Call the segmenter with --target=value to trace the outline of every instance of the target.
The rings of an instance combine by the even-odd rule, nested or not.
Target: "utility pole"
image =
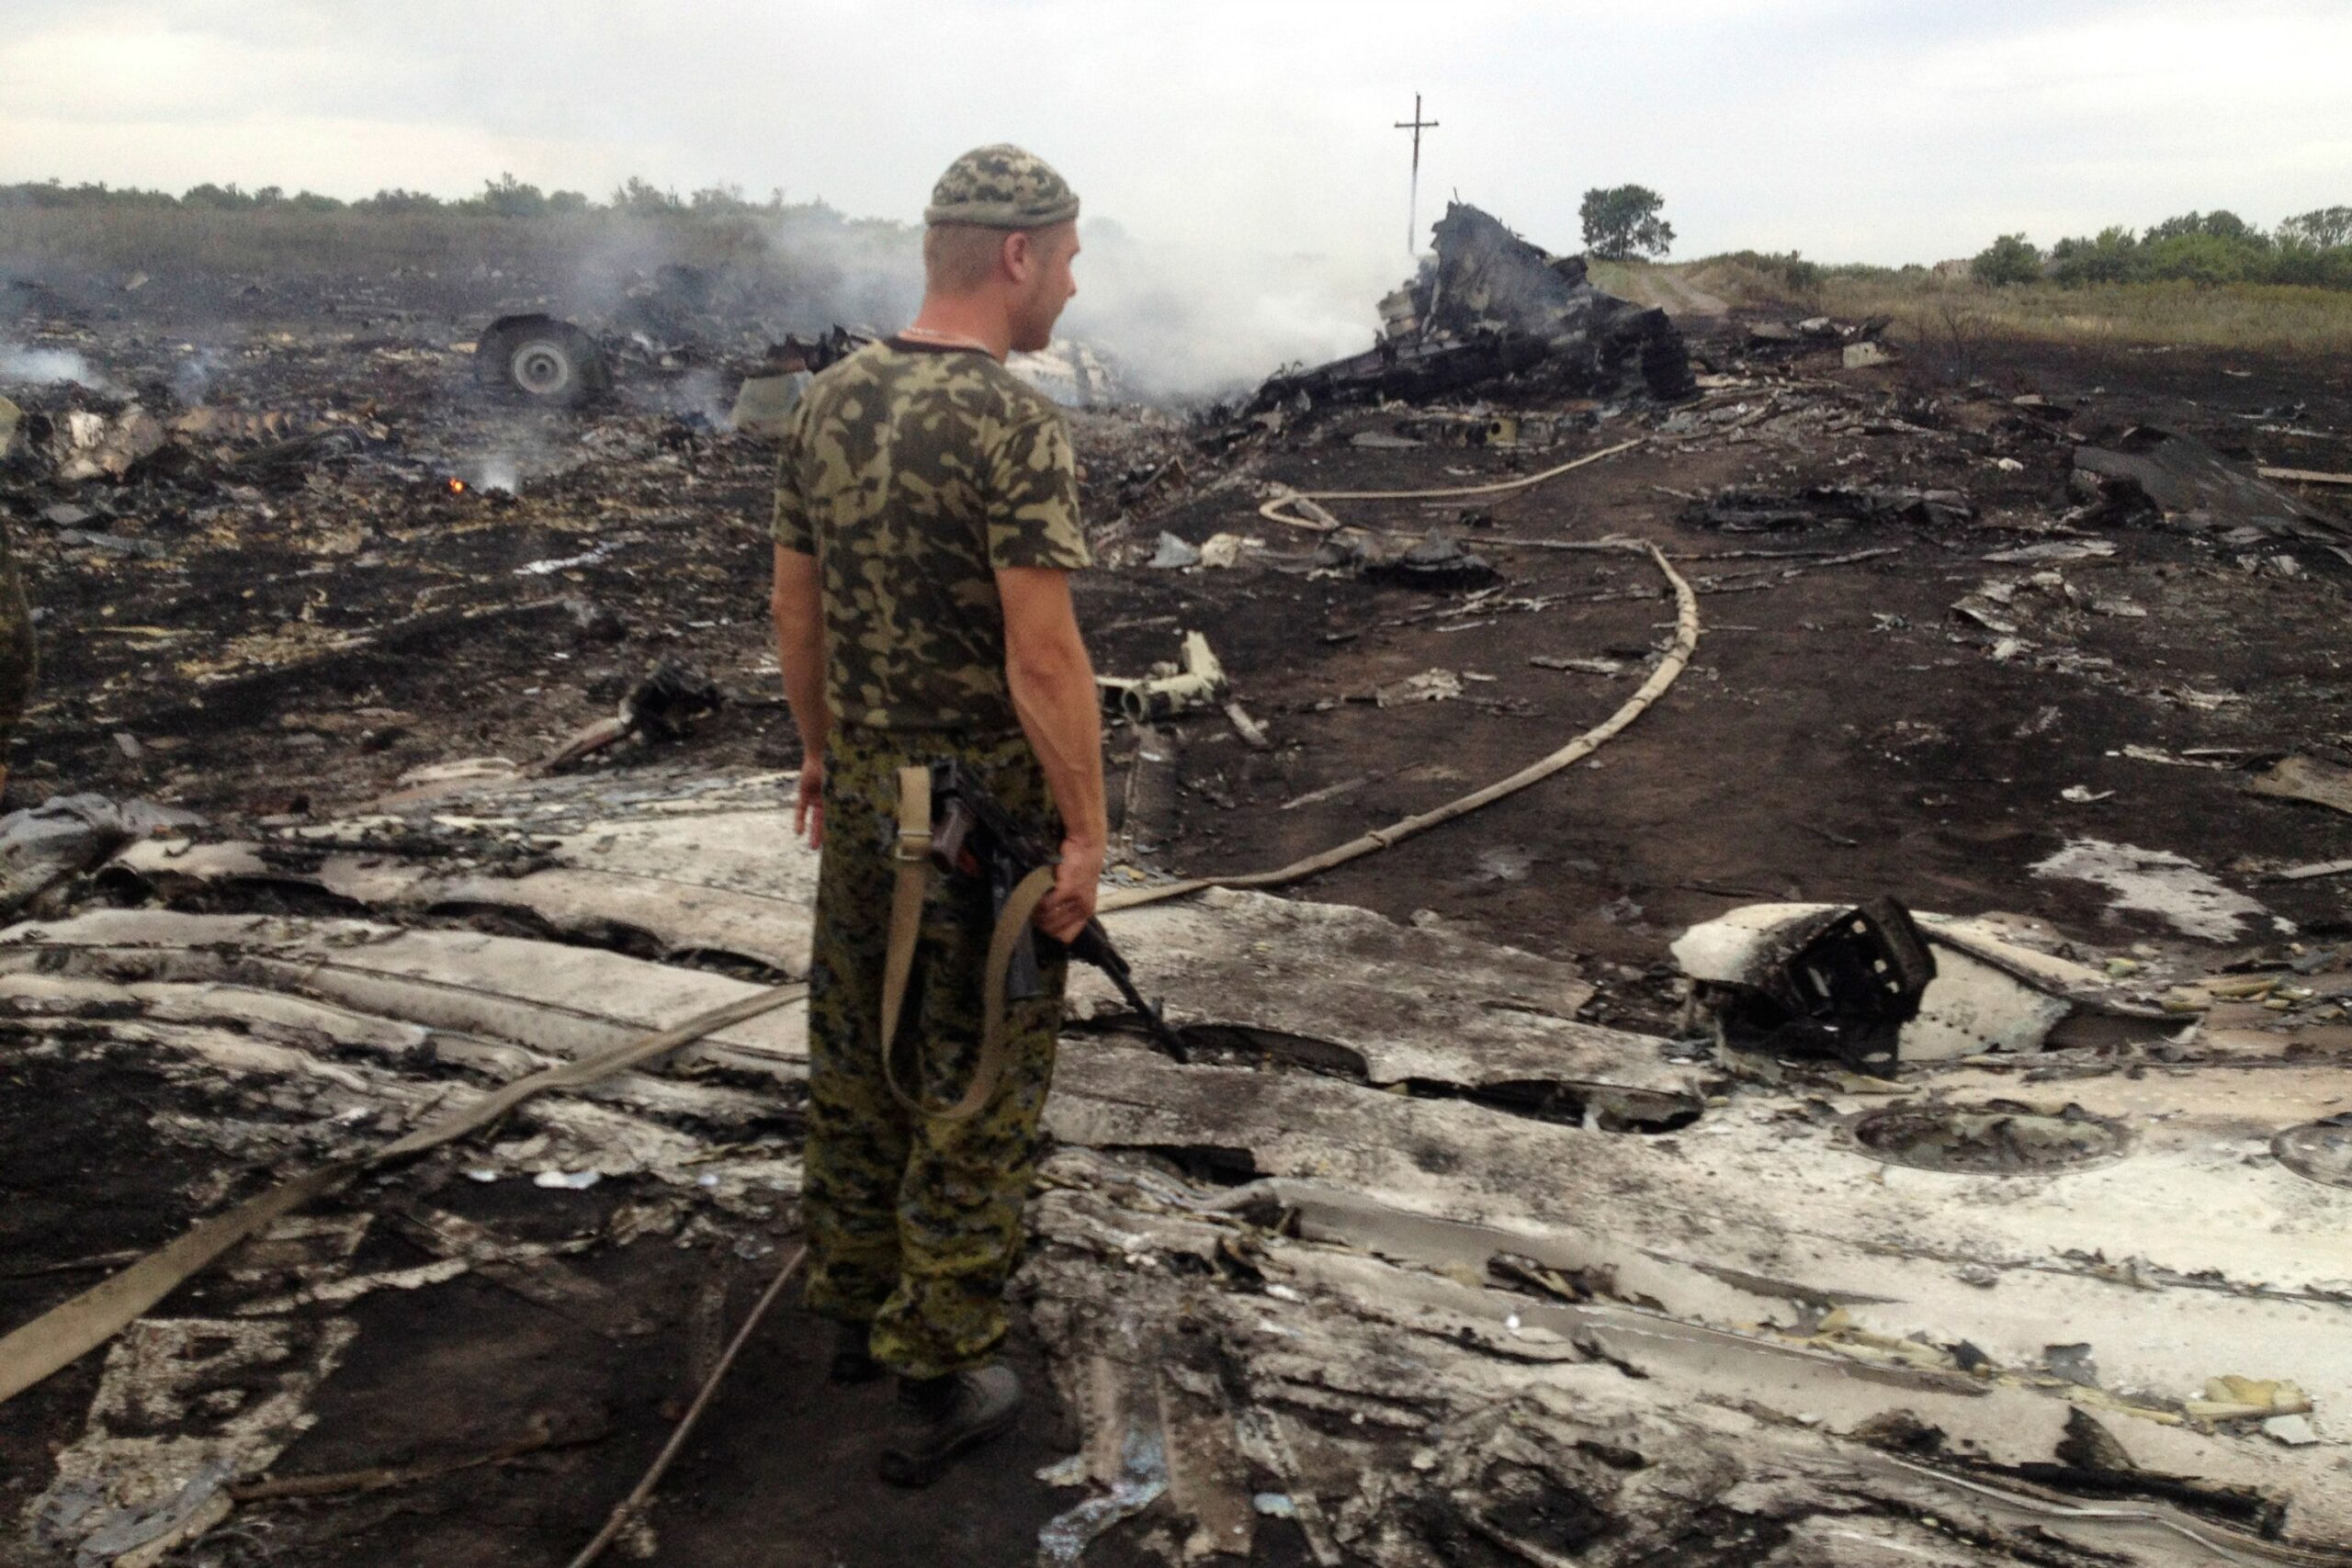
[[[1417,92],[1412,119],[1408,122],[1396,122],[1396,128],[1410,130],[1412,133],[1412,163],[1411,193],[1408,202],[1408,255],[1418,256],[1418,177],[1422,130],[1437,128],[1438,122],[1422,118],[1422,96]]]

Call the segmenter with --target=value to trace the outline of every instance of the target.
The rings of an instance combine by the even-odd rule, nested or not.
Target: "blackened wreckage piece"
[[[1303,392],[1313,403],[1369,401],[1391,398],[1421,402],[1474,388],[1482,395],[1530,400],[1550,396],[1686,398],[1695,390],[1688,353],[1679,333],[1661,310],[1645,309],[1602,291],[1589,280],[1582,256],[1552,257],[1474,206],[1454,202],[1434,228],[1435,253],[1414,279],[1382,302],[1385,333],[1372,350],[1265,382],[1242,412],[1254,416],[1292,402]]]

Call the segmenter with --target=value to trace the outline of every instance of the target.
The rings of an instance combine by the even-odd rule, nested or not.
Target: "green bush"
[[[2266,233],[2231,211],[2190,212],[2165,219],[2137,238],[2129,229],[2111,227],[2094,237],[2061,240],[2050,252],[2049,278],[2065,287],[2079,288],[2123,284],[2179,283],[2206,287],[2240,283],[2352,288],[2352,206],[2317,209],[2282,220],[2275,233]]]
[[[2266,259],[2261,250],[2244,238],[2209,231],[2178,231],[2152,240],[2142,246],[2142,265],[2134,281],[2180,281],[2209,286],[2256,279]]]
[[[2112,225],[2092,239],[2068,238],[2057,242],[2050,251],[2048,275],[2053,280],[2069,286],[2129,282],[2141,264],[2141,245],[2136,234],[2127,229]]]
[[[105,207],[176,207],[176,198],[164,191],[111,187],[102,183],[66,186],[54,178],[45,182],[0,186],[0,208],[69,209]]]
[[[2352,290],[2352,243],[2325,246],[2282,233],[2267,263],[2266,280],[2273,283]]]
[[[1970,262],[1971,276],[1978,282],[1995,287],[2040,281],[2043,274],[2043,254],[2021,233],[2000,236]]]
[[[1729,265],[1743,268],[1763,276],[1786,291],[1796,294],[1809,294],[1819,289],[1826,274],[1822,265],[1804,259],[1796,250],[1783,254],[1763,253],[1746,250],[1723,254],[1698,263],[1697,266]]]

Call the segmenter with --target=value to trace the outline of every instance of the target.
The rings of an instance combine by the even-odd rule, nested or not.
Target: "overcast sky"
[[[1672,0],[1651,6],[1510,0],[396,0],[385,6],[288,0],[7,0],[0,53],[0,180],[56,177],[181,188],[206,179],[360,195],[391,185],[463,195],[492,173],[601,194],[632,172],[682,189],[719,182],[825,199],[851,212],[914,220],[940,167],[967,145],[1013,139],[1061,166],[1089,206],[1136,236],[1402,261],[1406,231],[1408,118],[1417,89],[1439,125],[1424,144],[1422,222],[1455,190],[1553,250],[1577,249],[1577,203],[1587,186],[1637,180],[1664,193],[1681,256],[1752,245],[1836,260],[1930,260],[1973,253],[1996,232],[2022,229],[2038,240],[2224,205],[2258,222],[2352,198],[2352,0]]]

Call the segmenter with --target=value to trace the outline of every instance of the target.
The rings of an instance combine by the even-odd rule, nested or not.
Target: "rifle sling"
[[[886,1081],[893,1097],[910,1113],[949,1122],[970,1119],[992,1098],[1009,1065],[1010,1048],[1006,1028],[1006,975],[1016,947],[1039,902],[1055,884],[1052,866],[1036,867],[1016,885],[994,921],[984,973],[983,1039],[971,1080],[960,1098],[944,1106],[933,1105],[902,1086],[896,1047],[930,884],[933,810],[930,770],[915,766],[899,769],[897,865],[882,995],[880,1043]]]

